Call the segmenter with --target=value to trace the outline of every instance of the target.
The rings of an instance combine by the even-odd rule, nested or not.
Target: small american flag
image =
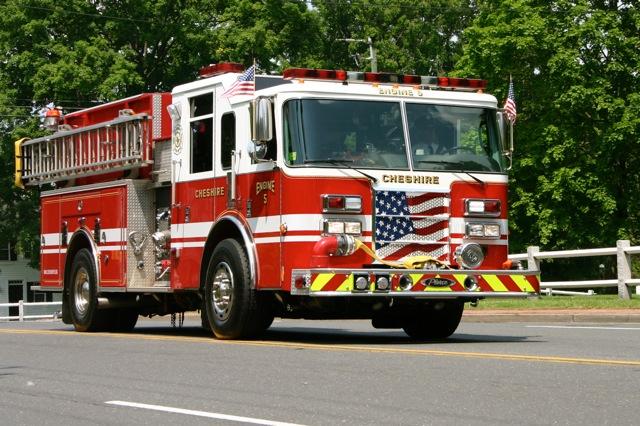
[[[415,255],[429,255],[443,260],[448,252],[448,194],[436,193],[415,193],[400,191],[381,191],[376,193],[375,202],[376,213],[375,234],[377,254],[388,260],[396,260]]]
[[[504,107],[508,119],[512,124],[515,123],[517,114],[515,98],[513,84],[512,80],[510,80],[508,92],[508,96],[505,102]]]
[[[221,96],[226,98],[231,97],[237,95],[253,95],[255,90],[255,65],[252,65],[240,76],[238,78]]]

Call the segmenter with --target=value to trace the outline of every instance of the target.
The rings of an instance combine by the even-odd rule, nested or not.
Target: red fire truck
[[[133,329],[139,315],[152,316],[200,310],[203,324],[221,339],[250,337],[267,329],[275,317],[318,319],[369,318],[375,328],[403,328],[413,339],[446,338],[457,329],[465,303],[492,297],[527,297],[539,293],[538,273],[508,262],[507,171],[511,156],[510,129],[494,97],[484,93],[485,80],[293,68],[278,76],[254,75],[250,90],[232,92],[243,75],[241,64],[223,63],[202,68],[199,80],[176,87],[171,93],[146,93],[61,116],[49,114],[56,131],[44,137],[16,141],[16,185],[41,187],[41,290],[63,292],[63,320],[79,331]]]

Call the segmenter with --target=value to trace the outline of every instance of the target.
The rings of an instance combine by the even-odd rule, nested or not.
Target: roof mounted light
[[[242,64],[230,62],[221,62],[216,64],[211,64],[200,68],[199,73],[199,78],[206,78],[215,76],[227,73],[241,73],[246,69]]]
[[[438,77],[438,86],[441,87],[459,88],[474,89],[485,89],[487,85],[487,80],[477,79],[460,78],[452,77]]]
[[[440,77],[378,72],[366,72],[335,70],[296,68],[291,68],[284,71],[283,75],[284,79],[295,79],[330,80],[344,82],[355,82],[378,83],[428,87],[437,88],[449,88],[463,90],[481,90],[486,88],[488,80],[447,77]]]
[[[306,68],[289,68],[284,71],[283,76],[284,79],[309,79],[334,80],[343,81],[347,79],[347,72],[343,70],[308,69]]]

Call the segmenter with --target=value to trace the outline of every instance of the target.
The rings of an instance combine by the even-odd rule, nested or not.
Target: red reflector
[[[498,200],[486,200],[485,202],[484,200],[485,208],[485,212],[492,213],[500,213],[500,201]]]
[[[297,289],[301,289],[305,288],[305,280],[304,276],[297,276],[295,279],[294,284]]]
[[[229,62],[223,62],[216,64],[211,64],[207,66],[200,68],[199,75],[201,78],[210,77],[222,74],[229,73],[238,72],[240,73],[244,71],[244,67],[242,64]]]

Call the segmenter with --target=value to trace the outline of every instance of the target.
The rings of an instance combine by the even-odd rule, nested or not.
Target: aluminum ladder
[[[21,175],[23,184],[32,186],[110,172],[137,168],[153,163],[151,149],[150,118],[149,114],[123,114],[113,120],[75,129],[65,129],[48,136],[22,142],[20,146],[22,165]]]

